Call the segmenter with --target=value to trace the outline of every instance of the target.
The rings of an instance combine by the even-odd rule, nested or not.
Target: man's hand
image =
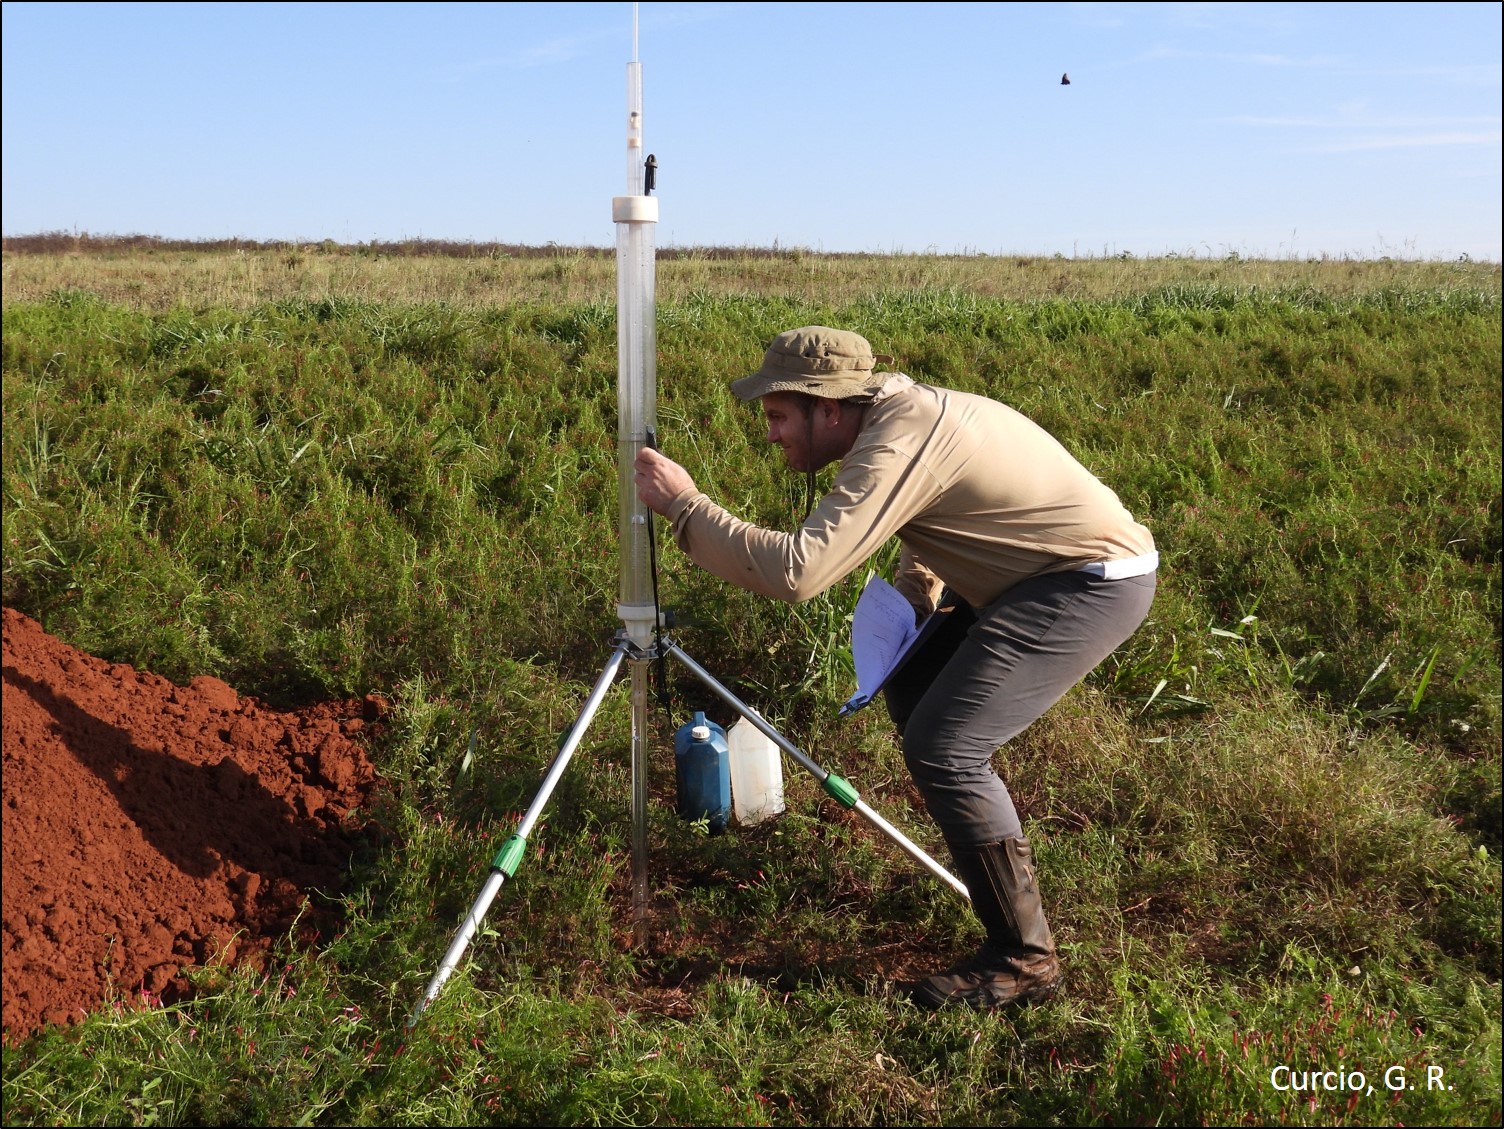
[[[637,455],[634,464],[634,480],[639,500],[656,513],[665,515],[668,504],[685,489],[694,490],[695,484],[683,467],[652,448],[644,447]]]

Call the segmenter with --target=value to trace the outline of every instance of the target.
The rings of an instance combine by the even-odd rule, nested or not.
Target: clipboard
[[[865,586],[854,611],[852,622],[852,649],[858,684],[858,691],[840,707],[838,716],[849,716],[870,704],[892,677],[947,620],[955,605],[955,597],[948,588],[943,591],[937,609],[916,626],[913,621],[913,607],[894,587],[874,573]]]

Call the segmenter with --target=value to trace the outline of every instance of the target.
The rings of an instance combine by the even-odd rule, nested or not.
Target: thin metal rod
[[[682,662],[703,682],[792,758],[823,783],[830,774],[790,742],[770,724],[754,709],[739,699],[669,638],[661,637],[662,646]]]
[[[869,806],[858,798],[852,808],[891,839],[908,855],[955,891],[958,895],[969,900],[969,890],[963,883]]]
[[[832,775],[806,755],[769,724],[756,710],[744,703],[670,639],[663,637],[660,642],[663,648],[680,660],[704,683],[742,716],[773,741],[787,754],[824,784]],[[948,885],[961,896],[969,899],[969,894],[964,884],[860,799],[856,798],[850,806],[918,863]]]
[[[647,941],[648,883],[648,716],[649,657],[635,650],[629,663],[631,684],[631,734],[632,906],[634,944],[641,948]]]
[[[547,773],[538,793],[519,824],[516,833],[524,838],[530,833],[578,747],[588,727],[616,676],[629,643],[621,638],[614,648],[612,654],[597,680],[584,706],[561,746]]]
[[[608,662],[596,682],[588,699],[553,760],[540,788],[516,830],[513,840],[524,840],[535,825],[617,674],[629,642],[623,637],[617,644]],[[407,1026],[411,1029],[439,993],[447,980],[456,969],[497,894],[509,875],[494,863],[481,891],[463,920],[438,968],[429,982],[422,998],[408,1019]]]

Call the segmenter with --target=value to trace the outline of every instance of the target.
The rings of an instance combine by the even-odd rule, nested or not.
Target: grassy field
[[[1069,980],[1058,1000],[1017,1014],[921,1013],[884,987],[967,951],[977,934],[959,902],[786,762],[789,812],[775,823],[711,838],[673,817],[670,734],[695,709],[725,713],[670,665],[672,713],[657,711],[649,944],[631,947],[626,686],[613,691],[462,969],[415,1031],[402,1025],[608,655],[615,624],[615,322],[611,259],[576,248],[438,255],[435,248],[55,246],[35,254],[7,245],[3,266],[3,598],[76,646],[180,680],[208,672],[279,706],[379,690],[396,701],[394,728],[373,753],[391,786],[374,814],[389,832],[380,851],[355,861],[344,932],[318,952],[287,950],[272,974],[207,969],[190,1003],[100,1016],[3,1050],[5,1123],[498,1124],[1489,1123],[1501,1121],[1501,284],[1498,264],[1187,259],[1140,261],[682,251],[659,266],[660,440],[709,494],[751,521],[792,529],[803,486],[762,443],[759,419],[725,392],[778,330],[813,322],[859,329],[917,379],[998,396],[1052,430],[1152,528],[1164,560],[1150,622],[996,762],[1019,802]],[[727,588],[663,545],[660,584],[683,646],[918,843],[945,857],[878,709],[835,720],[852,686],[845,635],[861,574],[802,606],[776,605]],[[1373,1092],[1277,1090],[1278,1069],[1362,1072]]]

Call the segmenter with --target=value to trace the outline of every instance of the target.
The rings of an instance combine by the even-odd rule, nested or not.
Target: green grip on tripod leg
[[[495,857],[492,864],[493,868],[500,870],[509,878],[513,877],[524,856],[526,845],[526,839],[519,835],[514,834],[503,845]]]
[[[845,807],[849,809],[854,807],[859,799],[859,794],[855,788],[842,778],[832,773],[827,775],[823,783],[824,790]]]

